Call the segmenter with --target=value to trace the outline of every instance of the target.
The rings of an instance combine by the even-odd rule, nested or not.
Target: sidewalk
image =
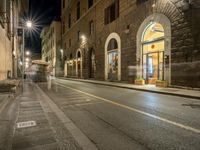
[[[18,103],[18,108],[12,140],[12,149],[15,150],[87,150],[91,149],[92,150],[97,150],[91,146],[90,142],[83,134],[64,113],[58,107],[40,88],[37,84],[30,82],[25,82],[24,86],[25,86],[23,94],[16,99]],[[46,84],[41,86],[47,86]],[[3,147],[2,150],[6,148]],[[0,149],[1,150],[1,144]]]
[[[68,143],[68,148],[69,146],[72,150],[75,149],[79,150],[80,148],[77,146],[75,141],[68,131],[65,130],[61,121],[55,116],[54,112],[50,109],[48,105],[44,103],[44,98],[41,94],[41,93],[35,84],[31,82],[25,82],[24,86],[25,86],[23,94],[15,100],[19,102],[18,111],[18,115],[16,120],[14,133],[12,143],[12,149],[15,150],[25,150],[23,149],[30,150],[64,150],[65,148],[64,144]],[[61,132],[63,131],[64,133]]]
[[[110,86],[122,88],[136,90],[142,91],[155,93],[162,94],[177,96],[188,98],[191,98],[200,100],[200,91],[198,90],[193,90],[177,88],[163,88],[157,87],[154,85],[142,85],[144,86],[131,84],[126,83],[114,82],[103,81],[95,80],[88,80],[82,79],[68,78],[60,77],[62,78],[57,78],[60,79],[69,80],[82,82],[96,84]]]

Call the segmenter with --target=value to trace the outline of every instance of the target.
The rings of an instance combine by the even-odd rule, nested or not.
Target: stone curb
[[[161,94],[167,95],[176,96],[187,98],[190,98],[200,100],[200,96],[187,95],[175,93],[165,92],[152,90],[146,89],[142,89],[131,87],[129,87],[121,85],[115,85],[107,83],[102,83],[96,82],[93,80],[94,81],[82,80],[70,78],[57,78],[59,79],[68,80],[82,82],[94,84],[103,85],[108,86],[121,88],[126,89],[135,90],[147,92]]]
[[[67,117],[64,113],[44,92],[36,83],[35,85],[36,87],[39,91],[44,99],[43,99],[48,105],[51,109],[56,115],[64,125],[66,128],[72,135],[77,142],[81,147],[84,150],[98,150],[98,149],[95,144],[91,141],[90,140],[74,123]]]

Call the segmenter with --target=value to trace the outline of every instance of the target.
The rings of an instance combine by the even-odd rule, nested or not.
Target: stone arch
[[[95,54],[95,50],[92,46],[91,48],[89,48],[88,58],[90,59],[88,59],[89,63],[88,61],[89,65],[88,63],[89,69],[88,71],[90,72],[88,72],[89,74],[89,78],[95,78],[96,65]]]
[[[168,59],[169,64],[165,63],[163,64],[165,65],[164,70],[164,80],[168,81],[169,85],[171,82],[171,46],[171,23],[169,19],[164,14],[158,13],[154,13],[145,19],[140,26],[138,31],[137,34],[137,50],[136,54],[137,66],[137,76],[142,76],[142,65],[143,67],[142,58],[142,40],[143,34],[148,25],[152,23],[152,22],[156,22],[162,25],[164,29],[164,39],[165,44],[164,49],[164,56],[167,60]]]
[[[110,40],[115,39],[117,42],[118,46],[117,50],[118,56],[118,65],[117,76],[117,80],[119,80],[120,82],[121,78],[121,39],[120,37],[117,33],[113,32],[115,33],[111,33],[107,38],[105,44],[105,49],[104,47],[105,53],[105,80],[109,79],[108,78],[108,47]]]
[[[78,49],[76,53],[76,60],[75,58],[76,64],[76,75],[78,78],[82,78],[82,71],[83,65],[82,67],[83,62],[82,64],[83,57],[81,49]]]

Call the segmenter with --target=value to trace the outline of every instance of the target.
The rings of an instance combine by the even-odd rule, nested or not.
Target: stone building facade
[[[28,9],[29,4],[29,0],[4,0],[0,0],[0,57],[1,55],[0,62],[0,80],[4,80],[8,78],[13,78],[11,77],[17,78],[18,76],[19,64],[20,60],[22,40],[21,39],[18,35],[17,32],[19,25],[20,27],[21,18]]]
[[[200,9],[199,0],[194,0],[190,1],[186,0],[80,0],[82,1],[72,0],[70,1],[62,0],[62,27],[63,47],[65,55],[65,76],[69,77],[86,78],[93,78],[99,80],[131,81],[137,78],[144,78],[147,84],[154,84],[158,80],[162,80],[167,82],[171,86],[200,87],[200,30],[198,25]]]
[[[60,21],[54,21],[49,25],[51,26],[44,27],[42,31],[40,36],[42,40],[42,60],[48,62],[52,71],[51,71],[53,76],[59,76],[63,75],[62,67],[63,51],[61,48],[61,25]]]

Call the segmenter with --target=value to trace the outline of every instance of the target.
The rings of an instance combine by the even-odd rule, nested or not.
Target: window
[[[77,21],[80,17],[80,1],[78,1],[77,6]]]
[[[5,14],[4,14],[6,10],[5,11],[6,6],[5,8],[6,4],[6,1],[5,0],[1,0],[0,3],[0,23],[4,29],[4,24],[5,20],[4,22],[5,16]]]
[[[69,14],[68,19],[68,28],[71,28],[71,14]]]
[[[111,76],[115,74],[115,76],[116,76],[118,72],[118,66],[119,68],[118,64],[119,62],[118,55],[119,57],[118,48],[118,44],[116,39],[112,38],[109,42],[107,49],[108,53],[107,52],[108,62],[108,74],[109,78],[113,78],[114,76]]]
[[[73,59],[72,53],[70,53],[70,60],[72,60],[72,57]]]
[[[109,43],[108,46],[108,50],[114,50],[118,48],[118,45],[116,39],[112,38]]]
[[[149,0],[137,0],[136,4],[141,4]]]
[[[94,24],[93,20],[89,22],[89,34],[92,35],[94,34]]]
[[[78,31],[77,34],[77,40],[79,43],[80,39],[80,31]]]
[[[71,47],[71,39],[69,39],[69,47]]]
[[[66,45],[67,45],[65,41],[64,46],[65,51],[67,47]]]
[[[11,12],[11,1],[9,0],[5,0],[1,1],[0,5],[3,5],[1,6],[0,7],[1,10],[0,15],[0,20],[2,27],[4,27],[4,23],[6,23],[7,27],[6,29],[7,33],[7,36],[10,40],[11,36],[11,25],[10,20],[11,22],[10,18]]]
[[[93,2],[93,0],[88,0],[88,10],[91,6],[92,8]]]
[[[104,19],[105,26],[106,25],[112,22],[118,18],[119,16],[119,0],[115,0],[114,3],[113,3],[105,9],[105,19],[104,17],[105,21]]]
[[[63,31],[63,35],[65,32],[65,22],[63,20],[62,26],[63,30],[62,28]]]
[[[63,0],[63,8],[65,8],[65,0]]]

